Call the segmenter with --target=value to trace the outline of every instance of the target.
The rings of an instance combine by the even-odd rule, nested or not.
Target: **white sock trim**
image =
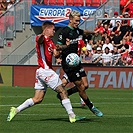
[[[17,107],[17,111],[20,112],[25,109],[30,107],[34,105],[34,103],[32,99],[33,98],[30,98],[28,99],[23,103],[19,106]]]

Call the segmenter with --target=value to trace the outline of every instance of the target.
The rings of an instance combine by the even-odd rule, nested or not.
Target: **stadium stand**
[[[73,6],[74,4],[74,0],[66,0],[66,5],[69,6]]]
[[[56,0],[50,0],[49,3],[49,5],[57,5],[57,4]]]
[[[84,6],[84,0],[74,0],[74,6]]]
[[[55,5],[64,6],[62,5],[71,6],[99,6],[105,2],[107,1],[105,0],[54,0],[56,1],[52,0],[44,0],[44,4],[47,5]],[[32,0],[32,4],[35,4],[36,2],[36,0]]]
[[[110,28],[110,22],[108,25],[106,24],[101,23],[99,28],[94,23],[93,19],[92,21],[94,26],[94,30],[98,30],[96,34],[91,35],[91,37],[84,39],[88,39],[88,45],[89,43],[88,52],[91,52],[92,56],[93,57],[93,55],[98,56],[99,52],[98,49],[102,49],[102,45],[106,44],[105,38],[108,36],[107,32],[109,32],[110,36],[110,43],[115,46],[119,45],[116,43],[120,43],[120,46],[117,47],[118,52],[112,53],[113,56],[109,59],[115,60],[113,61],[115,62],[117,56],[119,58],[119,62],[114,64],[116,65],[131,66],[133,65],[132,61],[133,59],[133,50],[132,46],[133,40],[133,30],[131,26],[130,28],[130,20],[128,21],[123,20],[121,23],[120,27],[115,26],[114,28]],[[34,45],[33,44],[30,46],[31,42],[30,40],[35,31],[31,30],[30,29],[30,20],[29,18],[30,0],[28,0],[28,4],[26,0],[22,0],[25,1],[19,4],[21,5],[15,5],[18,7],[15,9],[19,9],[16,16],[12,15],[8,15],[10,14],[8,12],[0,17],[0,44],[4,39],[4,44],[6,39],[6,45],[3,46],[5,50],[6,48],[5,46],[9,47],[14,51],[13,47],[14,48],[20,47],[20,44],[17,42],[21,42],[21,48],[14,52],[14,56],[16,54],[20,54],[22,50],[23,49],[24,49],[23,54],[27,55],[30,53],[34,54],[33,53],[35,52],[33,47],[30,47]],[[105,2],[107,1],[105,0],[86,0],[84,4],[84,0],[55,0],[57,1],[51,0],[44,0],[44,4],[47,5],[57,5],[61,6],[65,5],[70,6],[85,6],[83,5],[90,6],[98,6],[98,7]],[[111,7],[114,3],[119,2],[116,0],[108,0],[112,2],[108,3],[101,9],[103,10],[107,9],[109,17],[107,18],[113,18],[117,11],[118,12],[120,11],[116,9],[119,7],[115,4],[116,8],[110,14],[111,10],[108,10],[109,5]],[[130,13],[126,10],[127,11],[122,14],[118,13],[119,18],[128,18],[128,16],[125,16],[129,14]],[[9,37],[9,32],[11,26],[11,29],[13,41],[8,41]],[[92,29],[92,25],[87,21],[84,25],[88,27],[82,27],[87,29],[91,28],[89,27],[90,25]],[[23,27],[22,31],[21,31],[18,36],[17,29],[17,25],[19,25],[19,27]],[[19,63],[25,62],[27,58],[24,57],[19,59]],[[101,58],[97,60],[97,63],[101,63],[102,65],[102,57],[104,57],[105,56],[101,56]],[[21,21],[21,16],[22,14],[26,14],[22,17],[27,17],[26,19],[24,18]],[[32,0],[32,4],[35,4],[35,0]],[[94,58],[91,59],[92,62],[95,62]],[[14,23],[17,23],[16,27],[14,27]],[[14,62],[14,58],[11,59],[13,63]],[[113,51],[117,48],[115,47],[114,47]],[[101,20],[97,20],[97,17],[96,20],[102,22]],[[25,25],[26,22],[29,25]],[[120,34],[120,33],[122,33],[122,38]],[[88,59],[91,57],[85,57]],[[23,9],[28,9],[24,11]],[[37,32],[37,28],[36,26],[36,30]],[[20,8],[23,7],[22,9]],[[16,28],[15,30],[13,29]],[[24,45],[23,43],[24,40]],[[0,46],[1,48],[1,43]]]
[[[87,6],[91,6],[91,1],[90,0],[86,0],[85,5]]]
[[[101,5],[101,1],[99,0],[95,0],[91,2],[91,6],[100,6]]]
[[[57,5],[62,6],[64,5],[64,0],[57,0]]]

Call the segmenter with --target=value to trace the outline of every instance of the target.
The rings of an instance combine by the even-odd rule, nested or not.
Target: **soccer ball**
[[[75,66],[79,65],[80,61],[80,57],[75,53],[69,53],[71,54],[67,55],[66,60],[67,65],[73,67],[77,67]]]

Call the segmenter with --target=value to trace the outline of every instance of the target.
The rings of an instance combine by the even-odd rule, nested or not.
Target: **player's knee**
[[[88,89],[88,84],[86,87],[85,85],[85,90]]]
[[[33,98],[34,104],[38,104],[42,102],[43,98]]]
[[[67,91],[65,90],[63,90],[59,93],[62,100],[66,98],[67,98]]]

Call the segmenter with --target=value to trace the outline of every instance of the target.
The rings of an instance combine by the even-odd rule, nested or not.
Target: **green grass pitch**
[[[56,97],[56,93],[50,89],[48,89],[45,97],[42,103],[38,105],[32,107],[19,113],[11,122],[7,122],[6,120],[9,110],[11,106],[17,106],[23,102],[28,98],[32,97],[34,94],[34,88],[10,87],[0,87],[0,133],[132,133],[133,131],[133,90],[115,89],[87,89],[87,93],[94,105],[104,113],[104,116],[100,118],[91,113],[87,107],[82,108],[79,103],[80,101],[78,94],[74,94],[70,97],[75,113],[80,116],[86,116],[86,120],[81,121],[74,123],[70,123],[66,112],[64,108],[60,105],[59,101]]]

